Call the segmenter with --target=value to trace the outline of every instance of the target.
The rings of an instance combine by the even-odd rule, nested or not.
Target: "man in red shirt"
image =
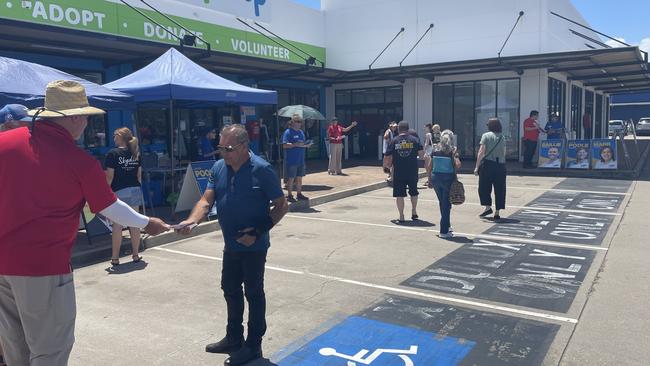
[[[355,120],[351,125],[345,128],[338,124],[338,118],[334,117],[331,121],[331,125],[328,128],[327,135],[330,145],[330,154],[329,158],[328,174],[342,175],[342,148],[343,135],[349,132],[354,127],[358,124]]]
[[[537,144],[540,132],[543,132],[539,125],[537,121],[538,120],[539,112],[533,109],[530,113],[530,117],[524,121],[524,129],[523,146],[524,150],[523,157],[523,168],[533,168],[532,159],[534,155],[537,148]]]
[[[144,228],[147,233],[156,235],[170,228],[160,220],[140,215],[115,197],[108,184],[99,162],[74,144],[80,138],[87,124],[88,115],[104,114],[103,110],[89,106],[83,86],[73,81],[56,81],[48,84],[45,97],[45,107],[28,112],[41,119],[32,124],[32,130],[22,127],[0,133],[0,230],[0,338],[8,365],[66,366],[74,341],[74,330],[76,313],[75,294],[70,258],[72,247],[75,241],[81,212],[87,201],[93,213],[100,212],[113,221],[125,226]]]

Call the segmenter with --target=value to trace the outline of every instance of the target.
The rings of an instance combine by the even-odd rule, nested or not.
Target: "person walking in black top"
[[[498,118],[490,118],[487,123],[488,132],[482,135],[474,173],[479,176],[479,186],[478,191],[481,205],[484,206],[484,211],[478,216],[482,218],[494,213],[493,220],[500,220],[500,210],[505,209],[506,193],[506,143],[505,138],[502,132],[502,126]],[[495,211],[492,210],[492,190],[494,190],[495,202]]]
[[[138,140],[133,135],[130,129],[123,127],[116,130],[113,136],[116,147],[109,152],[106,157],[106,172],[107,181],[119,199],[137,211],[143,203],[142,199],[141,182],[141,168],[138,144]],[[123,227],[117,223],[113,223],[112,228],[112,252],[111,265],[119,265],[119,256],[122,239],[122,231]],[[137,228],[129,228],[132,246],[132,260],[137,263],[142,259],[139,255],[140,237],[140,230]]]
[[[418,180],[418,157],[423,158],[424,154],[424,150],[418,138],[410,134],[408,122],[402,120],[398,125],[398,131],[399,135],[389,142],[384,159],[383,165],[385,170],[394,167],[393,174],[393,197],[395,197],[399,215],[398,223],[402,223],[405,221],[404,216],[404,197],[406,197],[408,186],[408,193],[411,199],[412,209],[412,220],[418,220],[417,208],[418,194],[417,186]]]

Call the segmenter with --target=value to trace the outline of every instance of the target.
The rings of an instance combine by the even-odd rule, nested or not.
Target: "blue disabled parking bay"
[[[363,365],[380,366],[418,366],[457,365],[464,359],[474,346],[475,342],[453,337],[445,336],[440,337],[435,334],[416,329],[391,324],[356,316],[352,316],[325,332],[279,362],[278,366],[359,366]]]

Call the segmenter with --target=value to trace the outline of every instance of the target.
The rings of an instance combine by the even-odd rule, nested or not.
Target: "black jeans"
[[[495,202],[495,209],[500,210],[505,208],[506,186],[506,164],[499,163],[485,159],[479,172],[479,184],[478,191],[481,205],[486,206],[492,206],[492,197],[491,199],[492,188],[494,188]]]
[[[524,151],[523,158],[523,166],[526,167],[532,166],[532,160],[537,148],[537,141],[533,141],[524,139],[523,142]]]
[[[253,348],[261,346],[262,338],[266,331],[266,321],[265,317],[266,303],[264,288],[264,274],[267,251],[256,251],[254,252],[224,252],[221,285],[227,305],[228,318],[227,327],[227,336],[232,339],[243,339],[243,331],[244,293],[241,288],[243,284],[249,307],[248,322],[248,336],[245,343]]]

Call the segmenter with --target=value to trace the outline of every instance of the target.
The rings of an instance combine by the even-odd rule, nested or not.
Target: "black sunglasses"
[[[235,149],[236,148],[242,145],[242,143],[232,146],[232,145],[225,146],[219,145],[218,144],[217,149],[222,150],[223,150],[229,153],[234,151]]]

